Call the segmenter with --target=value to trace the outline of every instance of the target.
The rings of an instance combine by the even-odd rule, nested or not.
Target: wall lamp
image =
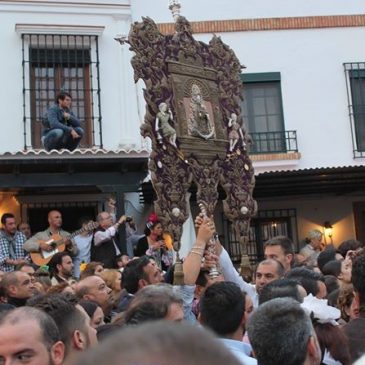
[[[332,245],[333,242],[333,238],[332,240],[333,234],[333,227],[329,221],[325,221],[323,225],[324,230],[325,242],[327,237],[330,239]]]

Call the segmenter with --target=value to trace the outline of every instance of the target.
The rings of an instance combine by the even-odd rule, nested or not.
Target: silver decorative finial
[[[169,0],[169,8],[172,13],[175,23],[180,16],[180,13],[181,5],[179,1],[180,0]]]

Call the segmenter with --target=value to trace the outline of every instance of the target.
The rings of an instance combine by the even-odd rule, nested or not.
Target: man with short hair
[[[264,286],[260,293],[259,298],[259,305],[260,305],[272,299],[282,297],[288,297],[294,299],[300,303],[302,303],[304,298],[307,296],[305,289],[294,280],[289,279],[285,278],[281,279],[275,280],[271,282]]]
[[[52,278],[52,285],[56,285],[65,282],[72,284],[76,281],[73,277],[73,262],[68,252],[59,252],[54,255],[49,263],[50,271]]]
[[[245,296],[237,284],[230,282],[219,282],[211,285],[206,289],[200,301],[200,312],[199,319],[201,324],[205,327],[213,331],[220,339],[223,344],[240,360],[241,364],[248,365],[253,365],[258,364],[256,360],[248,356],[247,351],[242,341],[243,336],[245,332]]]
[[[48,110],[43,124],[45,128],[43,132],[42,143],[47,151],[54,149],[58,150],[63,148],[72,151],[78,146],[84,134],[84,131],[81,127],[80,121],[70,109],[72,100],[71,95],[66,92],[60,92],[56,98],[56,104],[50,108]]]
[[[124,215],[113,225],[113,218],[111,214],[107,212],[102,212],[98,214],[97,219],[99,226],[94,235],[94,241],[91,247],[91,261],[103,262],[104,268],[117,268],[117,257],[124,253],[123,248],[119,239],[118,230],[120,225],[126,221],[126,216]]]
[[[256,270],[255,278],[255,282],[256,292],[260,294],[264,286],[269,283],[273,281],[281,278],[284,276],[285,270],[283,266],[279,261],[272,259],[266,259],[259,264]]]
[[[65,344],[65,358],[67,358],[75,351],[84,351],[90,347],[96,345],[97,341],[95,329],[90,326],[90,318],[82,307],[77,304],[75,305],[63,294],[47,294],[37,296],[31,299],[27,303],[27,305],[43,311],[53,318],[60,332],[60,340]]]
[[[9,272],[14,271],[16,265],[26,262],[28,257],[24,249],[24,244],[26,240],[25,236],[21,232],[17,230],[15,216],[11,213],[4,213],[1,218],[2,228],[0,232],[0,270],[4,272]]]
[[[31,237],[31,229],[29,223],[25,222],[22,222],[18,224],[18,230],[23,233],[27,240],[28,239]]]
[[[33,264],[26,262],[24,263],[22,263],[16,266],[16,271],[20,271],[26,273],[33,278],[35,273],[35,269],[33,265]]]
[[[349,340],[349,344],[351,360],[352,363],[361,357],[365,352],[365,255],[364,253],[354,259],[352,269],[352,279],[351,279],[354,289],[354,299],[355,305],[359,310],[359,318],[353,319],[344,326],[344,330]]]
[[[323,275],[313,270],[306,267],[296,267],[286,273],[286,278],[294,280],[303,287],[306,291],[308,295],[311,294],[319,299],[325,299],[327,296],[327,289],[325,284]]]
[[[183,305],[183,301],[179,293],[174,290],[173,286],[166,284],[155,284],[153,285],[149,285],[139,290],[128,308],[123,315],[124,323],[127,325],[137,325],[149,321],[163,319],[175,322],[180,322],[184,319]]]
[[[335,260],[341,261],[345,258],[339,253],[337,253],[333,245],[329,245],[318,255],[317,262],[318,268],[319,268],[322,273],[322,271],[323,267],[329,262]]]
[[[36,273],[35,266],[32,264],[27,262],[16,266],[16,271],[20,271],[26,273],[30,276],[32,282],[35,286],[35,291],[37,294],[37,288],[38,290],[41,286],[41,284],[35,280],[35,271]]]
[[[122,286],[126,293],[122,296],[120,301],[117,307],[116,312],[122,312],[126,309],[136,293],[141,289],[148,285],[157,284],[163,282],[164,279],[161,271],[153,259],[152,259],[147,256],[143,256],[129,262],[124,269],[122,277]]]
[[[257,308],[259,303],[259,294],[263,287],[268,283],[275,280],[282,278],[284,274],[284,270],[283,266],[279,261],[272,259],[267,259],[259,263],[256,270],[256,279],[255,284],[251,284],[244,281],[242,277],[238,274],[230,260],[227,252],[223,250],[220,256],[221,267],[225,280],[234,282],[244,291],[249,295],[253,303],[254,308]]]
[[[2,279],[1,286],[4,290],[7,301],[7,303],[12,305],[15,307],[25,306],[27,300],[35,294],[36,289],[33,282],[28,274],[20,271],[15,271],[6,274]]]
[[[147,256],[143,256],[129,262],[126,266],[123,272],[122,279],[122,287],[126,289],[130,294],[134,294],[140,289],[148,285],[157,284],[163,281],[163,275],[161,271],[158,267],[154,260]]]
[[[62,365],[64,357],[64,344],[60,341],[60,337],[58,329],[53,319],[43,312],[37,309],[29,307],[23,307],[5,313],[0,318],[0,364],[7,364],[18,365],[26,363],[28,365]]]
[[[298,302],[290,298],[275,298],[259,306],[251,316],[247,328],[249,338],[256,358],[260,365],[319,365],[321,361],[321,352],[318,341],[309,316],[307,315]]]
[[[59,211],[55,210],[51,210],[48,214],[48,221],[49,227],[44,231],[39,232],[26,241],[24,245],[24,249],[28,252],[38,252],[41,250],[49,252],[54,249],[52,245],[46,242],[50,242],[55,235],[60,235],[66,247],[66,251],[73,257],[77,254],[77,248],[75,244],[68,238],[70,234],[62,229],[62,215]]]
[[[278,260],[282,265],[287,273],[291,268],[292,264],[294,260],[294,250],[293,243],[288,237],[284,236],[275,236],[264,243],[264,250],[265,258],[268,259],[268,258]]]
[[[107,286],[105,282],[101,277],[93,275],[85,278],[78,283],[75,288],[78,299],[91,300],[99,304],[103,311],[105,316],[109,315],[112,308],[113,302],[113,298],[111,295],[112,290]]]

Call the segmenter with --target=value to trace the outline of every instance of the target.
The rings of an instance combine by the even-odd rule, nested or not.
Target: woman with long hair
[[[100,275],[100,276],[105,282],[107,286],[111,289],[112,289],[113,304],[114,306],[118,304],[120,300],[122,292],[121,284],[122,274],[119,270],[115,269],[108,269],[103,271]]]
[[[161,269],[165,271],[171,266],[173,262],[173,258],[172,247],[164,240],[162,223],[159,220],[156,214],[152,213],[149,217],[144,230],[145,236],[141,238],[138,242],[135,252],[135,256],[142,256],[147,255],[153,257],[157,264]]]
[[[347,323],[351,320],[359,317],[359,308],[357,308],[355,303],[354,300],[354,289],[352,284],[350,284],[341,288],[340,288],[338,297],[337,302],[337,306],[341,313],[342,324],[346,324]]]
[[[95,275],[100,276],[104,269],[103,264],[104,263],[93,261],[92,262],[82,265],[81,269],[80,280],[81,280],[89,276],[91,276]]]

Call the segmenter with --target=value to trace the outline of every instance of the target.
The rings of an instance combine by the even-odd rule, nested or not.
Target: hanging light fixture
[[[333,227],[329,221],[325,221],[323,225],[324,231],[325,241],[327,238],[327,236],[330,240],[332,245],[333,241],[333,238],[332,240],[333,234]]]

